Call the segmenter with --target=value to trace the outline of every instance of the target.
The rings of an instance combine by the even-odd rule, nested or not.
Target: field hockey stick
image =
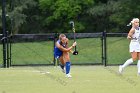
[[[73,37],[75,43],[76,41],[76,35],[75,31],[74,22],[72,21],[70,21],[71,27],[72,25]],[[74,50],[73,55],[78,55],[78,52],[76,46],[75,46]]]

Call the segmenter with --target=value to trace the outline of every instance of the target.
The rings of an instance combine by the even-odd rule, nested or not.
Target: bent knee
[[[65,58],[65,62],[69,62],[70,60],[70,58]]]

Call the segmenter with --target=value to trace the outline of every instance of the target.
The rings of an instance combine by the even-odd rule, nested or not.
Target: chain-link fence
[[[80,54],[75,56],[71,54],[70,56],[72,64],[77,65],[75,64],[81,65],[85,65],[100,64],[104,64],[106,61],[106,65],[114,65],[123,64],[127,59],[131,57],[129,51],[129,40],[126,39],[127,33],[107,33],[106,36],[106,42],[104,42],[104,40],[105,38],[103,33],[77,33],[76,35],[77,47],[78,53]],[[56,38],[58,34],[51,33],[49,34],[23,34],[13,35],[11,39],[12,43],[11,47],[12,51],[11,56],[12,56],[12,60],[11,65],[53,65],[55,61],[54,58],[54,45],[57,39]],[[74,42],[73,39],[73,33],[65,33],[66,35],[69,39],[69,47]],[[3,64],[3,58],[2,41],[0,44],[0,64]],[[105,46],[106,44],[106,48]]]
[[[36,35],[32,34],[28,35],[22,35],[18,34],[20,35],[14,35],[12,38],[12,65],[44,65],[53,64],[53,51],[54,41],[53,41],[54,39],[53,34],[41,35]]]
[[[52,34],[54,33],[50,34],[44,34],[40,35],[30,34],[26,35],[21,34],[12,36],[12,65],[53,65],[54,61],[54,56],[53,54],[55,41],[54,40],[56,36],[56,34]],[[76,35],[77,39],[78,40],[76,40],[78,44],[77,48],[79,52],[79,55],[75,56],[73,55],[69,55],[71,56],[71,60],[72,64],[78,64],[83,65],[90,64],[102,64],[102,33],[98,33],[94,34],[90,33],[79,33]],[[68,38],[71,39],[68,41],[70,41],[69,45],[72,45],[73,41],[73,33],[65,33]]]
[[[130,41],[125,37],[127,37],[127,33],[107,33],[107,65],[112,65],[123,64],[127,59],[131,57],[129,51],[129,43]]]
[[[71,58],[72,64],[89,65],[87,64],[102,64],[102,55],[103,57],[102,50],[102,33],[79,33],[75,36],[77,37],[76,43],[77,41],[77,48],[79,52],[79,55],[73,56],[75,55],[71,55]],[[72,38],[73,36],[73,34],[66,34],[68,38]],[[71,42],[72,45],[73,40],[69,41]]]

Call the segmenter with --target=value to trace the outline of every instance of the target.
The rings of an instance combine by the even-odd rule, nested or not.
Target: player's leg
[[[138,52],[138,61],[137,65],[138,69],[138,75],[140,75],[140,52]]]
[[[137,60],[138,52],[132,52],[131,55],[132,58],[128,59],[122,66],[124,68],[133,63],[133,61],[136,61]]]
[[[71,64],[70,59],[69,52],[64,52],[63,55],[66,66],[66,77],[72,77],[70,74],[70,70]]]
[[[119,73],[122,73],[124,69],[124,68],[133,63],[133,61],[137,60],[137,54],[139,53],[135,52],[131,52],[131,54],[132,58],[128,59],[124,64],[119,66]]]
[[[63,73],[65,73],[65,69],[64,66],[65,68],[65,63],[63,58],[63,54],[59,59],[60,63],[60,67],[61,67]]]

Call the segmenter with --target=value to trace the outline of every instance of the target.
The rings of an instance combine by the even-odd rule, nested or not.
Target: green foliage
[[[83,27],[82,22],[78,22],[78,16],[81,15],[85,14],[85,10],[89,8],[88,7],[94,2],[91,0],[79,0],[81,1],[77,0],[52,0],[54,1],[50,0],[39,0],[39,4],[43,14],[48,16],[46,17],[45,17],[43,22],[44,26],[46,26],[50,27],[50,30],[53,30],[57,32],[57,30],[60,32],[68,32],[65,30],[68,30],[69,26],[69,21],[72,20],[73,20],[78,23],[77,26],[76,25],[78,31],[84,30],[84,25]],[[53,27],[55,26],[56,28]],[[64,29],[61,29],[62,28]]]
[[[104,31],[106,28],[106,30],[110,30],[110,28],[108,27],[112,26],[110,19],[110,18],[112,15],[120,10],[120,2],[112,0],[108,0],[108,2],[104,3],[99,3],[94,6],[93,7],[89,9],[88,13],[94,16],[94,19],[96,19],[96,24],[102,27],[102,30],[100,27],[95,30]],[[99,21],[99,25],[98,23]],[[101,24],[102,23],[104,24]]]
[[[106,28],[107,32],[126,32],[130,29],[129,28],[125,26],[130,22],[133,17],[139,17],[140,11],[139,13],[140,8],[139,4],[140,4],[139,0],[11,0],[7,0],[6,13],[10,16],[8,17],[7,18],[7,28],[10,32],[10,30],[11,25],[14,26],[12,30],[16,33],[42,33],[57,32],[61,33],[62,32],[70,32],[71,30],[69,23],[72,19],[75,23],[76,31],[79,32],[101,32],[105,30]],[[2,28],[2,24],[0,21],[0,29]],[[1,15],[1,6],[0,8],[0,15]],[[11,24],[10,23],[11,20],[13,20]],[[2,21],[1,17],[0,18]]]
[[[99,3],[94,6],[92,7],[94,8],[92,8],[87,12],[94,16],[94,19],[95,17],[96,21],[99,21],[105,25],[101,25],[102,28],[103,26],[102,32],[105,29],[107,29],[108,32],[116,32],[120,31],[124,30],[122,31],[126,31],[128,30],[126,26],[126,24],[128,24],[133,17],[139,17],[139,13],[140,13],[139,11],[140,7],[138,6],[140,2],[138,1],[140,0],[108,0],[107,3]],[[102,19],[98,19],[99,16]]]
[[[120,3],[120,8],[118,12],[116,12],[110,16],[110,20],[113,22],[115,22],[118,26],[119,28],[124,27],[125,27],[124,31],[125,29],[126,31],[126,24],[128,24],[132,19],[133,18],[137,18],[135,17],[139,18],[140,11],[139,13],[140,8],[139,4],[140,4],[139,0],[121,0],[117,1]]]
[[[0,7],[0,30],[2,27],[2,11]]]
[[[10,20],[11,18],[14,22],[14,33],[18,33],[19,28],[25,21],[26,23],[26,17],[28,17],[24,14],[23,13],[24,10],[29,8],[29,6],[35,6],[36,2],[35,4],[34,0],[14,0],[15,3],[13,11],[9,12],[9,13]]]
[[[37,5],[35,4],[37,3],[33,0],[14,0],[10,2],[10,0],[8,0],[6,3],[6,15],[8,15],[6,19],[7,19],[7,25],[12,25],[13,27],[13,33],[18,33],[19,30],[21,25],[25,22],[26,22],[26,16],[27,18],[26,14],[23,13],[24,10],[29,8],[29,7]],[[10,26],[8,29],[7,27],[7,29],[11,30]],[[11,22],[9,21],[12,21],[12,24],[10,24]]]

